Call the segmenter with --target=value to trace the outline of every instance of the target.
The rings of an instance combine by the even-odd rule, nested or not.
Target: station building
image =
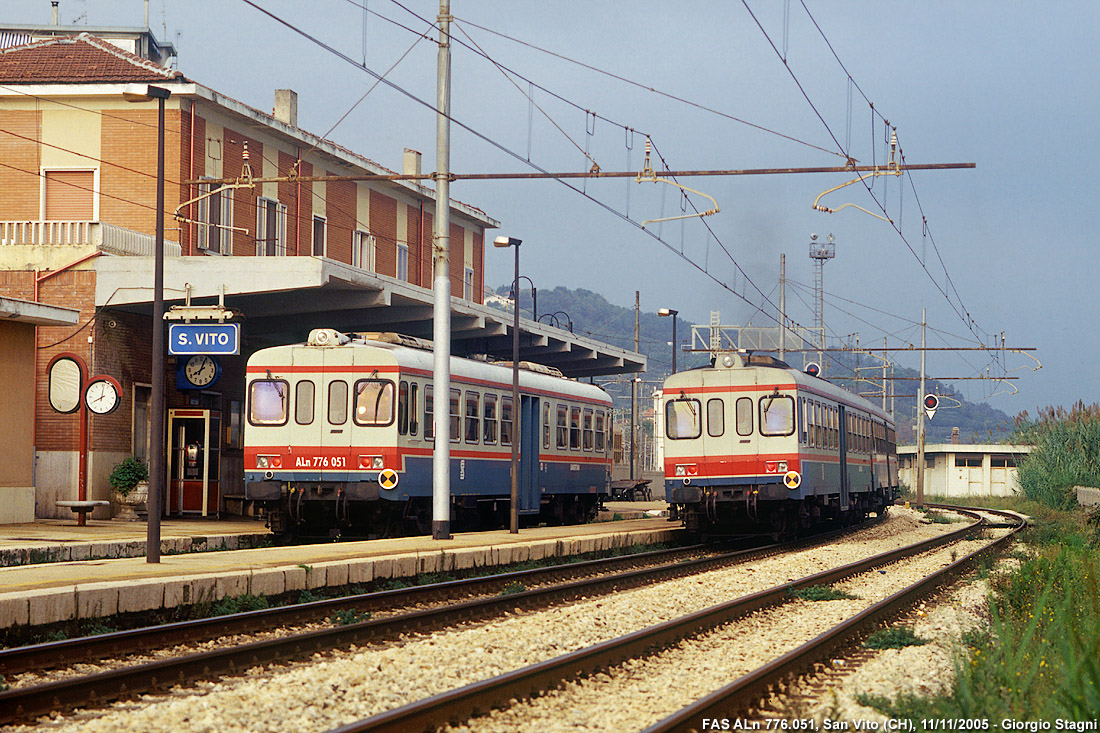
[[[148,460],[158,116],[156,100],[134,103],[123,95],[136,84],[166,88],[165,157],[165,306],[222,304],[241,313],[241,354],[215,358],[216,369],[190,380],[185,357],[166,358],[167,512],[208,514],[246,509],[236,498],[243,484],[244,367],[248,354],[265,346],[303,341],[312,328],[325,327],[346,331],[394,331],[431,339],[434,190],[417,180],[348,180],[395,172],[297,127],[297,94],[275,89],[273,112],[259,111],[186,77],[172,66],[174,49],[158,42],[148,28],[85,28],[76,36],[68,28],[0,25],[0,297],[39,305],[32,352],[23,347],[14,367],[6,357],[0,370],[15,369],[33,399],[32,418],[0,401],[0,422],[31,443],[19,449],[32,456],[30,479],[0,473],[0,518],[62,516],[57,500],[108,498],[107,475],[125,455]],[[512,315],[484,304],[484,235],[500,223],[476,207],[452,200],[448,241],[452,298],[452,354],[511,358]],[[520,319],[521,358],[553,366],[572,378],[645,370],[645,358],[555,327]],[[116,381],[123,395],[118,410],[102,415],[57,409],[57,373],[76,375],[79,391],[98,378]],[[199,480],[204,487],[201,505],[185,499],[184,482]],[[420,174],[420,153],[404,150],[403,173]],[[197,445],[208,471],[197,477],[187,449]],[[234,178],[240,185],[222,190],[203,179]],[[253,184],[249,175],[288,180]],[[307,181],[312,176],[339,176],[345,180]],[[92,516],[107,519],[111,510],[104,507]]]
[[[960,497],[995,496],[1010,496],[1018,494],[1017,463],[1031,451],[1032,445],[943,443],[945,444],[925,444],[925,496]],[[899,480],[911,488],[916,486],[917,446],[898,446]]]

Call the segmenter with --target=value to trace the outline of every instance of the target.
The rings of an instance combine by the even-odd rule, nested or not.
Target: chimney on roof
[[[297,95],[295,91],[288,89],[275,89],[275,96],[274,117],[278,120],[292,127],[297,127]]]
[[[422,154],[418,151],[409,148],[405,148],[403,158],[403,173],[406,175],[421,175],[421,164]]]
[[[951,435],[951,444],[956,445],[960,444],[960,432],[959,427],[953,427]]]
[[[51,0],[52,10],[52,25],[59,25],[59,0]]]

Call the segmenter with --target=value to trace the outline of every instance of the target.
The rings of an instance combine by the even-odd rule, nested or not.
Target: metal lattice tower
[[[814,261],[815,279],[814,283],[815,295],[815,328],[819,336],[818,346],[823,349],[825,340],[823,309],[823,270],[825,261],[835,257],[835,237],[830,233],[827,237],[827,241],[823,243],[817,241],[817,234],[811,234],[811,240],[809,246],[809,256]],[[824,365],[822,359],[822,352],[818,351],[818,362],[824,375]]]

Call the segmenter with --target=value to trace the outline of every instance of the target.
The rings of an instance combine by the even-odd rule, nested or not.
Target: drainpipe
[[[295,220],[295,256],[300,255],[300,215],[301,193],[301,187],[300,176],[301,172],[299,169],[297,178],[296,189]],[[301,156],[301,147],[297,145],[297,154],[298,164],[302,163]]]

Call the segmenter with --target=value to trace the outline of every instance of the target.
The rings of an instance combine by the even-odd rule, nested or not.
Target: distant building
[[[991,496],[1011,496],[1018,492],[1017,463],[1033,449],[1031,445],[938,443],[925,445],[925,496],[964,497]],[[912,489],[916,484],[916,446],[898,446],[900,480]]]

